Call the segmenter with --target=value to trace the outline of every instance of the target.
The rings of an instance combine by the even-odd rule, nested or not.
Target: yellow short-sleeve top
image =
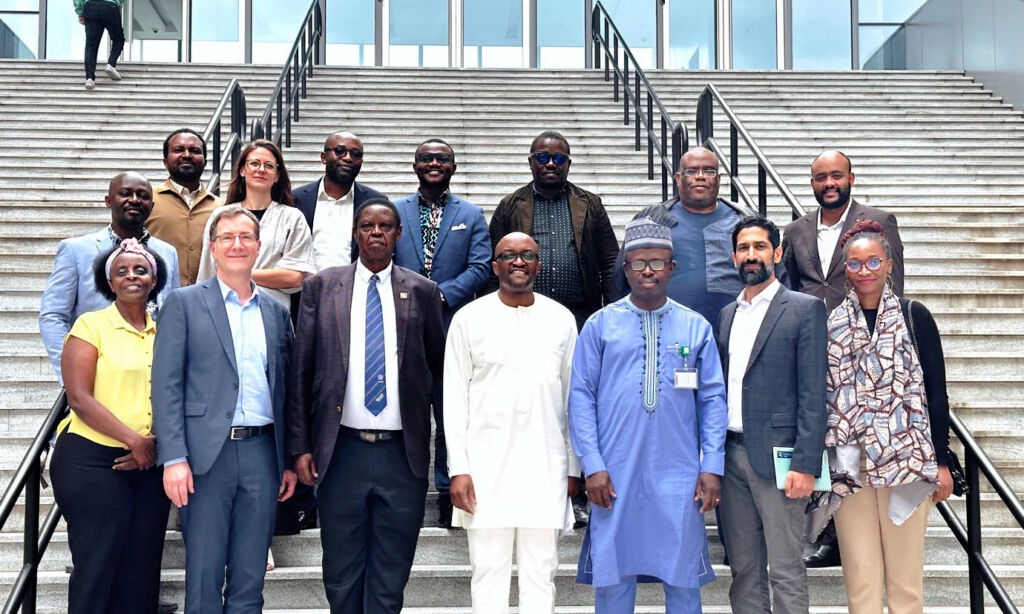
[[[64,340],[74,336],[94,346],[98,352],[93,392],[93,396],[116,417],[130,428],[144,436],[152,432],[151,373],[155,335],[155,324],[147,314],[145,330],[139,332],[123,318],[114,303],[102,310],[81,314]],[[91,428],[73,412],[61,427],[61,431],[67,423],[69,431],[104,446],[126,448],[124,444]]]

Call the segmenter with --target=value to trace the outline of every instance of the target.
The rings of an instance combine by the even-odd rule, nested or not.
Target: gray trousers
[[[809,607],[808,581],[802,558],[806,498],[791,500],[771,481],[758,476],[752,469],[745,447],[733,441],[726,441],[725,473],[722,486],[721,517],[725,534],[732,576],[730,599],[732,611],[747,614],[807,614]]]

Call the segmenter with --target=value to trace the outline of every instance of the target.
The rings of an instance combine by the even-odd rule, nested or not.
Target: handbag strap
[[[912,308],[914,303],[913,299],[907,299],[904,314],[909,330],[909,335],[919,362],[921,358],[916,336],[916,328],[914,324]]]

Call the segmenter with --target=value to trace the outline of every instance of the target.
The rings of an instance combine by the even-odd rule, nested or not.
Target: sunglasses
[[[553,161],[555,165],[560,165],[564,164],[570,160],[569,156],[565,154],[552,154],[545,152],[535,152],[530,154],[532,158],[542,165],[546,165]]]
[[[872,257],[863,262],[855,260],[850,260],[846,261],[845,266],[848,272],[856,274],[861,271],[862,267],[866,267],[867,270],[872,272],[877,271],[881,268],[883,261],[880,257]]]
[[[333,152],[337,158],[342,158],[347,154],[353,160],[361,160],[363,157],[363,149],[347,148],[343,146],[336,146],[332,148],[325,148],[324,152]]]
[[[658,272],[665,269],[670,260],[658,259],[647,260],[639,259],[633,260],[625,261],[623,266],[626,267],[635,272],[641,272],[648,267],[654,272]]]
[[[538,253],[530,251],[514,252],[510,251],[497,254],[497,259],[506,262],[513,262],[517,259],[521,259],[524,263],[532,263],[537,261],[539,256]]]
[[[441,164],[448,164],[453,161],[453,157],[451,154],[437,153],[423,153],[415,153],[415,162],[423,164],[428,164],[435,161]]]

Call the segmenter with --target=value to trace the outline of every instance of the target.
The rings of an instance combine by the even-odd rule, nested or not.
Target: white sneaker
[[[92,79],[86,79],[84,83],[84,87],[88,90],[92,90],[95,86],[95,81]]]
[[[111,80],[118,81],[122,79],[121,75],[119,73],[114,66],[107,64],[104,70],[105,73]]]

